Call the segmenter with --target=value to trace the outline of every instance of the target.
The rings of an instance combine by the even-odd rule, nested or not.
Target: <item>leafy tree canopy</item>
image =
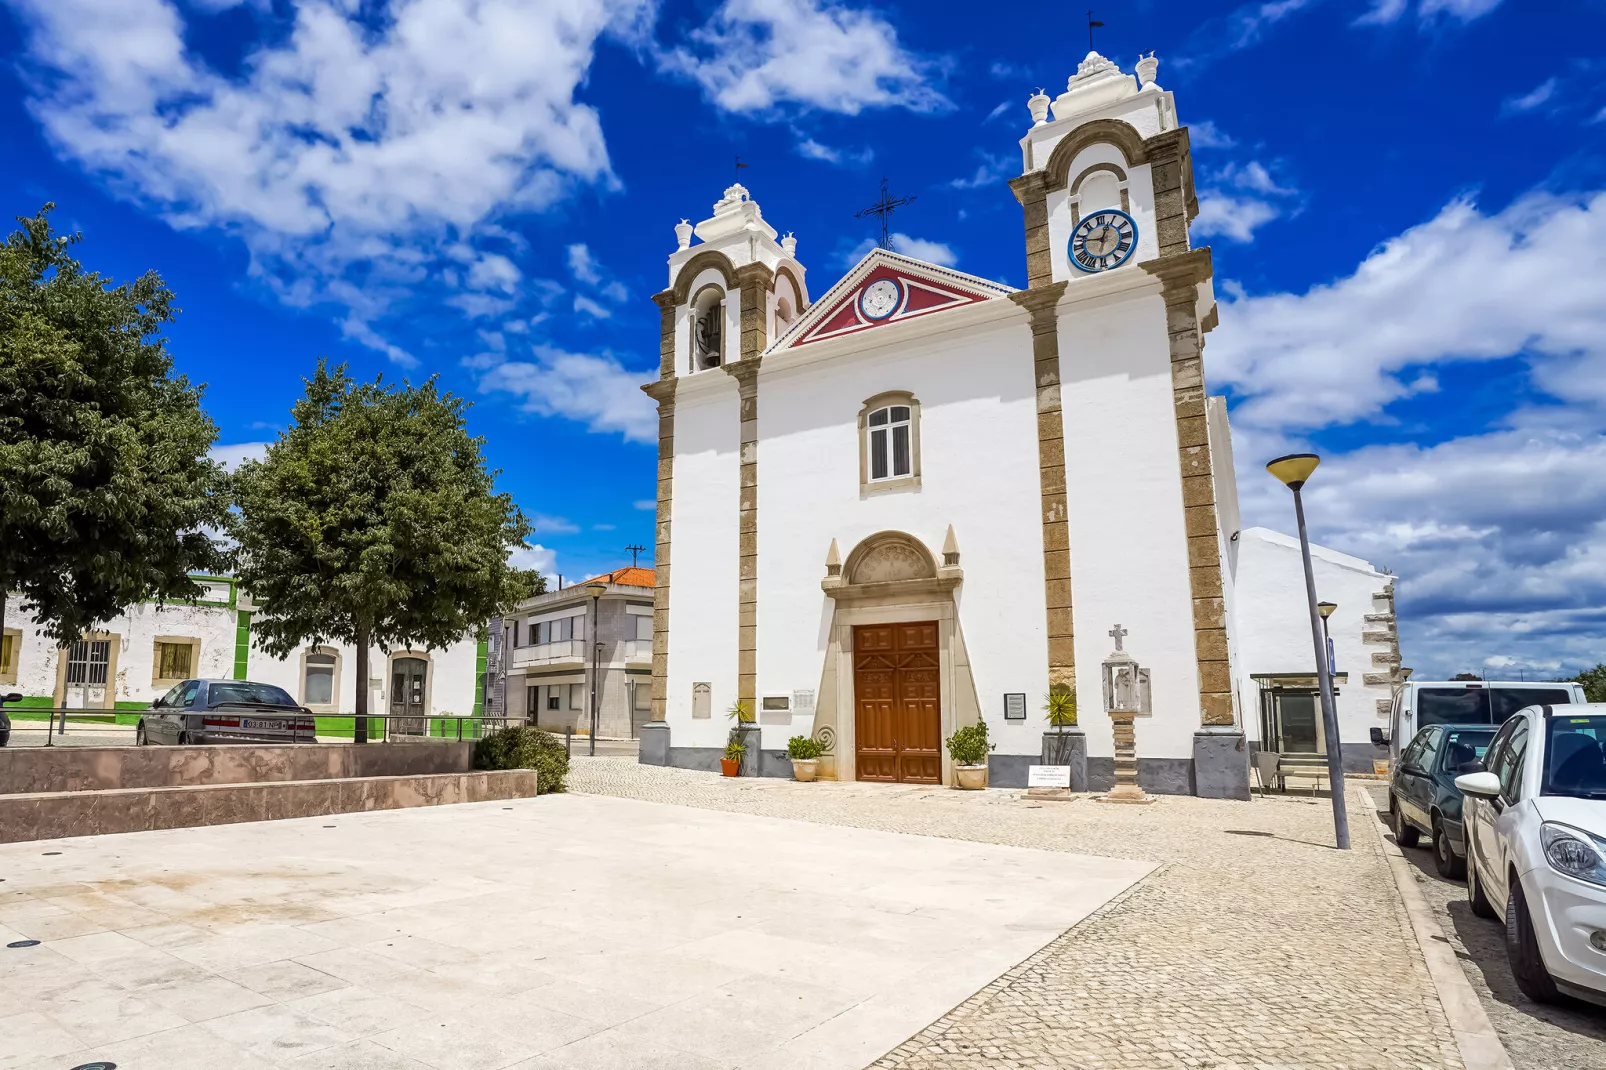
[[[1588,702],[1606,702],[1606,663],[1599,663],[1594,667],[1582,672],[1573,678],[1574,682],[1580,683],[1583,687]]]
[[[443,647],[472,632],[518,600],[543,589],[540,575],[510,566],[509,555],[531,531],[531,525],[506,493],[497,494],[481,454],[482,439],[469,436],[463,416],[468,404],[452,394],[439,394],[434,377],[418,387],[354,381],[343,364],[333,369],[322,360],[292,412],[292,425],[268,448],[264,460],[242,464],[234,478],[238,511],[229,526],[238,543],[236,576],[260,607],[252,632],[266,651],[282,658],[304,643],[345,642],[357,646],[357,714],[367,713],[368,645]]]
[[[208,455],[217,431],[200,406],[202,390],[174,372],[159,329],[174,318],[173,294],[154,271],[117,286],[68,255],[80,237],[54,234],[47,204],[0,245],[0,590],[20,592],[46,632],[61,642],[75,639],[93,623],[110,619],[138,600],[196,597],[202,592],[187,573],[221,568],[226,558],[205,530],[220,524],[226,508],[226,474]]]

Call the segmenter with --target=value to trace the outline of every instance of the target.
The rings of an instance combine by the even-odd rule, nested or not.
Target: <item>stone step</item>
[[[236,823],[530,797],[537,795],[537,776],[534,770],[509,770],[166,787],[0,794],[0,843]]]

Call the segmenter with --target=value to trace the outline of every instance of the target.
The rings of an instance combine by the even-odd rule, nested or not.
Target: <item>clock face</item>
[[[1107,209],[1092,214],[1081,220],[1073,232],[1069,245],[1071,264],[1085,272],[1097,272],[1120,266],[1133,254],[1136,245],[1137,231],[1135,223],[1127,213],[1113,209]]]
[[[859,300],[860,310],[866,318],[873,320],[882,320],[891,315],[900,304],[902,295],[901,287],[896,280],[884,278],[871,284],[862,291]]]

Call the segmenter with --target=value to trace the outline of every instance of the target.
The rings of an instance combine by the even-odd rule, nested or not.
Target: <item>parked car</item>
[[[1436,724],[1500,726],[1517,710],[1533,705],[1583,703],[1586,697],[1580,684],[1568,681],[1543,683],[1503,681],[1425,681],[1409,680],[1399,686],[1394,693],[1390,717],[1390,728],[1371,727],[1371,741],[1378,746],[1389,746],[1391,760],[1397,761],[1403,749],[1422,728]]]
[[[153,704],[136,725],[136,741],[139,745],[156,744],[189,745],[212,743],[267,742],[316,742],[315,722],[311,712],[278,686],[248,681],[195,679],[177,684]]]
[[[0,696],[0,748],[8,745],[12,727],[11,720],[3,707],[8,703],[20,702],[24,696],[20,693],[11,693]]]
[[[1456,783],[1463,793],[1468,846],[1467,885],[1472,912],[1485,918],[1504,918],[1508,959],[1520,990],[1536,1001],[1553,1001],[1559,992],[1606,1004],[1606,748],[1606,703],[1531,707],[1517,713],[1498,731],[1483,761],[1488,769],[1459,776]]]
[[[1466,853],[1462,821],[1462,793],[1453,783],[1458,775],[1479,769],[1496,729],[1486,725],[1435,725],[1420,730],[1392,766],[1389,793],[1389,811],[1397,842],[1403,847],[1416,847],[1424,833],[1429,836],[1438,873],[1450,879],[1463,876]]]

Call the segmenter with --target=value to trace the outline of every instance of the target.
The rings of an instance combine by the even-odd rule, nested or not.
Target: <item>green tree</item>
[[[515,602],[543,589],[540,575],[510,566],[509,557],[532,529],[509,495],[497,493],[481,454],[482,439],[469,436],[463,416],[467,402],[437,391],[434,377],[419,387],[353,380],[344,365],[332,369],[322,360],[292,411],[292,425],[268,448],[264,460],[244,463],[234,475],[237,509],[228,529],[237,541],[237,578],[261,606],[252,628],[264,650],[282,658],[304,643],[345,642],[356,646],[356,741],[366,741],[370,645],[420,644],[433,649],[457,641]]]
[[[1582,685],[1584,690],[1587,701],[1594,703],[1599,702],[1606,702],[1606,663],[1598,663],[1595,667],[1581,672],[1571,680]]]
[[[117,286],[68,255],[80,236],[54,234],[47,204],[0,245],[0,592],[19,592],[45,632],[65,644],[139,600],[192,598],[202,593],[188,573],[222,568],[227,558],[206,531],[221,524],[226,508],[227,475],[208,455],[217,430],[200,406],[202,390],[175,373],[159,330],[176,316],[173,295],[155,271]],[[0,598],[0,630],[4,624],[4,600]]]

